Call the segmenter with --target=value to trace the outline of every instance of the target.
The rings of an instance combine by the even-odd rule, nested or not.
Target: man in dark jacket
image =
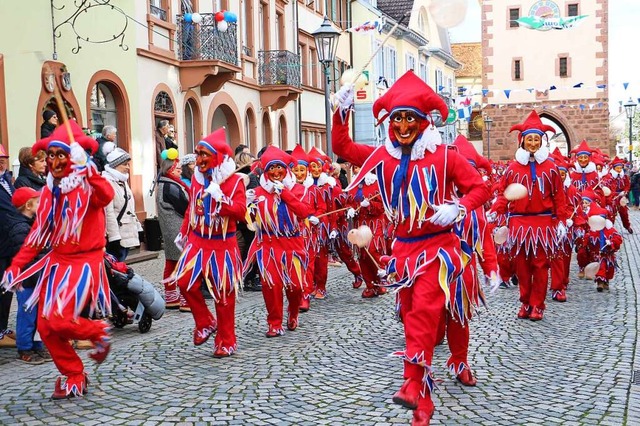
[[[106,158],[107,153],[103,151],[104,144],[108,142],[116,143],[117,129],[113,126],[108,125],[103,127],[101,135],[97,140],[99,145],[98,149],[94,155],[93,159],[97,167],[100,172],[104,171],[104,167],[108,162]]]
[[[2,235],[0,242],[0,258],[9,257],[11,253],[7,244],[5,244],[5,239],[9,229],[7,220],[8,216],[17,212],[11,201],[15,189],[13,185],[11,172],[7,170],[9,157],[4,146],[0,145],[0,235]],[[0,289],[0,346],[15,346],[15,334],[10,330],[8,330],[8,320],[13,296],[13,292],[4,292]],[[0,263],[0,277],[3,276],[8,264]]]
[[[338,158],[336,162],[340,164],[341,170],[340,168],[340,173],[338,179],[342,188],[343,189],[344,189],[348,186],[349,182],[347,175],[347,171],[351,166],[351,164],[342,158]]]
[[[631,175],[630,180],[631,187],[630,187],[633,197],[633,207],[638,208],[640,204],[640,171],[637,171]]]

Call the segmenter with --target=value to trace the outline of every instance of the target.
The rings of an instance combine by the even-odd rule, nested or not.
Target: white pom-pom
[[[526,187],[519,183],[512,183],[505,188],[504,195],[507,200],[511,201],[515,201],[523,198],[527,196],[528,192]]]
[[[347,239],[353,244],[360,248],[367,247],[373,238],[373,234],[370,228],[366,225],[363,225],[358,228],[350,230],[347,235]]]
[[[604,217],[600,216],[590,216],[588,220],[589,228],[590,226],[591,231],[599,231],[605,228],[606,224],[606,220]]]
[[[509,231],[508,227],[504,226],[503,226],[496,228],[496,229],[493,235],[494,241],[497,244],[502,244],[507,241]]]
[[[222,162],[219,166],[223,181],[225,180],[235,172],[236,166],[235,162],[232,157],[226,156]]]
[[[626,197],[622,197],[619,202],[620,206],[624,207],[628,205],[629,201]]]
[[[607,197],[611,195],[611,189],[605,186],[603,186],[602,189],[603,194]]]
[[[102,146],[102,151],[105,156],[114,151],[116,147],[115,143],[111,142],[113,141],[107,141],[109,142],[105,142]]]
[[[592,262],[587,265],[584,267],[585,278],[590,279],[594,279],[600,267],[600,263],[598,262]]]

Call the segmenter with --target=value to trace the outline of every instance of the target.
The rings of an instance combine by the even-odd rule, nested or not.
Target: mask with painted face
[[[209,149],[204,146],[199,144],[196,148],[195,152],[196,156],[196,166],[200,172],[204,174],[217,166],[217,156]]]
[[[402,145],[409,145],[416,141],[419,136],[424,130],[428,124],[428,121],[418,116],[414,111],[406,110],[400,110],[393,113],[390,117],[390,132],[393,136],[393,139]]]
[[[313,178],[317,178],[321,175],[322,171],[322,165],[315,161],[314,161],[309,164],[309,171]]]
[[[269,180],[276,182],[276,181],[281,182],[285,178],[287,171],[286,167],[279,163],[277,163],[270,166],[266,172],[266,175]]]
[[[298,164],[292,168],[292,171],[296,178],[296,182],[300,184],[304,182],[307,177],[308,173],[307,167],[301,164]]]
[[[72,170],[71,167],[70,154],[63,149],[59,147],[50,147],[47,151],[47,155],[46,160],[48,168],[54,179],[58,179],[62,178],[70,174]]]

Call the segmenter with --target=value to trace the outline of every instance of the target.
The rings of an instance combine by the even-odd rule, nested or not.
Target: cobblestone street
[[[366,425],[409,424],[412,413],[392,403],[390,398],[402,383],[402,363],[388,354],[403,347],[402,327],[393,317],[393,295],[371,300],[362,299],[344,268],[331,267],[328,299],[313,302],[311,311],[302,315],[299,329],[280,338],[266,339],[265,307],[260,293],[244,293],[237,307],[238,354],[226,359],[212,358],[212,343],[194,348],[191,335],[193,324],[191,314],[169,311],[144,335],[133,325],[115,331],[113,350],[105,363],[97,367],[82,353],[91,379],[90,392],[85,398],[58,402],[49,400],[57,372],[52,363],[36,366],[24,365],[15,359],[15,349],[0,349],[3,382],[0,406],[0,424],[50,425],[71,423],[94,424],[191,424]],[[488,294],[489,308],[472,321],[472,337],[469,360],[478,378],[478,387],[464,389],[444,367],[448,354],[447,344],[437,347],[434,362],[437,377],[443,380],[436,392],[436,412],[432,424],[506,425],[521,424],[605,425],[640,424],[640,385],[633,385],[632,371],[640,369],[640,363],[634,361],[637,333],[637,294],[640,248],[637,236],[622,231],[626,240],[619,254],[620,269],[609,293],[596,293],[594,282],[572,278],[565,304],[548,301],[543,322],[517,320],[518,288]],[[136,272],[157,283],[161,277],[163,258],[132,265]],[[635,229],[640,232],[640,212],[630,212]]]

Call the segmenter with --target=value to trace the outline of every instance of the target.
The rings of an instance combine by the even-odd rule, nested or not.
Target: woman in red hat
[[[84,134],[79,126],[72,120],[56,129],[49,138],[38,141],[32,148],[34,154],[41,150],[46,150],[49,173],[35,219],[35,223],[21,250],[15,257],[3,280],[11,288],[19,288],[21,282],[41,270],[41,277],[26,307],[38,306],[38,330],[44,343],[49,350],[56,366],[63,376],[57,379],[52,399],[59,399],[83,395],[87,388],[88,380],[83,364],[71,345],[70,340],[91,340],[95,349],[88,355],[98,363],[103,362],[110,350],[109,325],[106,321],[88,319],[96,312],[105,317],[111,313],[110,293],[103,263],[105,240],[105,208],[114,197],[113,188],[98,172],[85,150],[93,154],[97,149],[97,142]],[[51,251],[25,270],[21,271],[44,247],[51,247]]]
[[[510,202],[501,194],[491,209],[498,213],[508,212],[509,239],[513,244],[513,253],[515,270],[519,283],[521,307],[517,318],[538,321],[543,318],[551,258],[557,255],[559,242],[565,238],[567,233],[565,222],[567,216],[563,182],[555,165],[549,158],[549,150],[541,144],[547,132],[555,132],[553,127],[543,124],[536,112],[532,111],[524,123],[512,126],[511,131],[520,131],[519,138],[520,146],[515,153],[515,160],[506,171],[500,189],[501,193],[511,184],[516,183],[526,187],[526,196]]]
[[[287,330],[294,331],[298,325],[298,315],[303,293],[305,271],[308,261],[302,234],[303,222],[312,212],[311,206],[304,201],[306,191],[303,185],[297,183],[289,169],[295,161],[293,157],[276,147],[270,145],[260,159],[264,172],[260,179],[260,186],[251,192],[247,192],[249,215],[256,228],[256,237],[250,249],[247,265],[251,264],[253,260],[257,262],[262,282],[262,290],[267,310],[268,329],[265,335],[270,338],[283,335],[283,290],[288,300]]]
[[[354,143],[349,134],[348,118],[353,102],[354,90],[352,85],[344,85],[336,95],[340,109],[334,114],[332,133],[335,153],[351,163],[363,167],[347,189],[355,188],[369,172],[375,172],[386,215],[396,224],[395,238],[386,271],[400,289],[399,294],[400,312],[405,331],[406,349],[395,354],[404,360],[404,383],[393,398],[394,402],[414,411],[413,425],[428,425],[434,409],[430,394],[433,389],[433,371],[431,365],[438,326],[443,307],[451,309],[449,295],[451,283],[461,274],[469,255],[463,254],[460,237],[454,233],[453,226],[455,222],[487,201],[489,197],[488,189],[479,175],[461,154],[441,144],[442,140],[431,115],[435,108],[445,121],[449,111],[443,100],[412,71],[408,71],[381,97],[373,104],[373,113],[377,118],[382,110],[387,111],[378,121],[389,119],[389,134],[383,146],[375,147]],[[459,199],[454,192],[454,186],[463,195]]]
[[[225,129],[220,128],[197,143],[195,151],[197,158],[189,194],[189,203],[180,232],[175,241],[182,253],[173,276],[186,300],[194,318],[193,343],[197,346],[204,344],[212,334],[216,334],[213,357],[220,358],[232,355],[237,349],[235,330],[235,305],[237,289],[242,280],[242,261],[236,238],[236,222],[245,220],[246,206],[245,186],[241,177],[234,173],[236,168],[231,147],[227,144]],[[201,289],[201,280],[205,281],[214,299],[217,321],[206,305]]]

